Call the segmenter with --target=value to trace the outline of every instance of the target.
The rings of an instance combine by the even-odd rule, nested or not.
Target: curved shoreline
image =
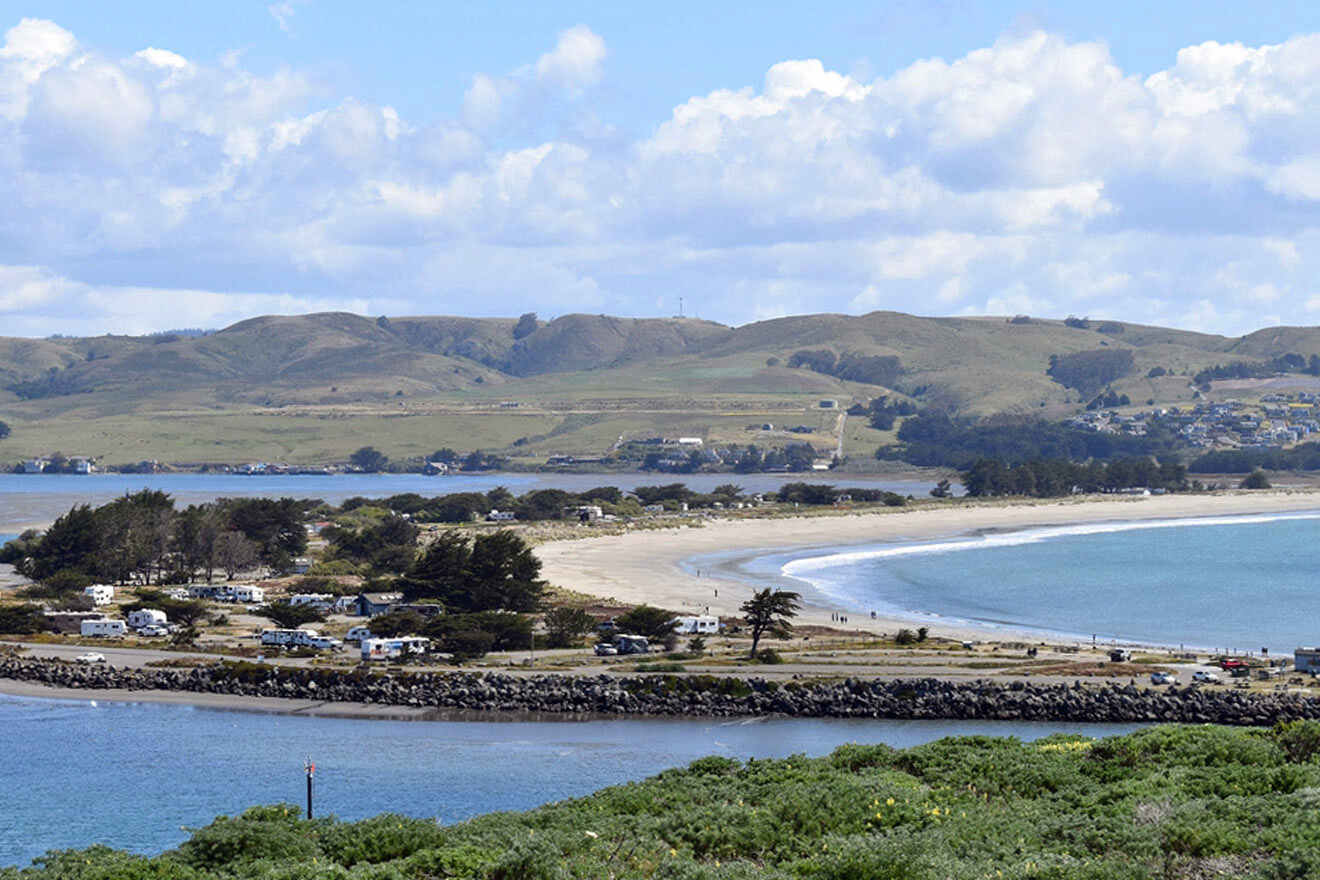
[[[701,527],[568,540],[543,544],[535,549],[543,564],[543,576],[561,587],[630,604],[651,604],[691,613],[704,612],[730,617],[740,616],[738,608],[758,585],[798,583],[781,574],[766,574],[760,584],[737,566],[755,558],[822,551],[827,555],[876,545],[965,538],[977,534],[1107,523],[1124,523],[1311,512],[1320,510],[1320,492],[1288,491],[1070,499],[998,504],[956,502],[846,514],[758,520],[712,520]],[[803,591],[804,604],[798,623],[837,628],[843,615],[847,629],[878,633],[916,624],[938,626],[941,635],[962,639],[1033,640],[1054,636],[1081,643],[1076,634],[1062,634],[1022,625],[994,625],[929,616],[908,616],[890,613],[870,618],[870,609],[848,606],[813,589]]]

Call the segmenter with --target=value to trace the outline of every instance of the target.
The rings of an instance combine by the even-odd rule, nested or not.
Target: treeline
[[[1134,359],[1131,351],[1126,349],[1099,349],[1062,355],[1056,354],[1050,356],[1049,365],[1046,372],[1052,379],[1065,387],[1076,389],[1083,394],[1091,394],[1130,373],[1134,365]]]
[[[1256,469],[1308,471],[1320,470],[1320,442],[1307,442],[1288,449],[1246,449],[1210,451],[1199,456],[1188,465],[1189,471],[1195,473],[1249,473]]]
[[[789,357],[788,366],[794,368],[805,367],[813,371],[849,381],[893,387],[903,373],[900,359],[895,356],[866,355],[855,353],[846,353],[840,356],[827,349],[815,350],[799,350]]]
[[[1104,433],[1038,419],[1008,422],[982,423],[936,411],[927,411],[905,419],[897,432],[898,444],[883,446],[876,450],[876,458],[901,460],[920,466],[940,466],[964,469],[979,458],[993,458],[1012,464],[1034,460],[1064,459],[1073,461],[1108,460],[1125,456],[1172,454],[1177,444],[1176,435],[1157,420],[1152,420],[1144,437]]]
[[[1187,468],[1174,460],[1155,461],[1148,457],[1133,457],[1114,460],[1108,463],[1092,462],[1081,464],[1062,459],[1034,460],[1010,466],[997,459],[979,459],[961,475],[967,495],[977,497],[1001,496],[1058,497],[1081,492],[1086,493],[1109,492],[1130,488],[1145,488],[1179,491],[1187,488]]]
[[[0,562],[11,564],[25,577],[67,590],[79,589],[95,581],[147,584],[188,583],[201,573],[209,582],[218,570],[230,576],[262,565],[277,573],[290,570],[295,557],[306,551],[305,513],[315,502],[280,499],[223,499],[178,510],[169,494],[155,490],[141,490],[99,507],[78,505],[56,520],[46,532],[28,531],[0,548]]]
[[[732,483],[720,485],[709,492],[698,492],[679,482],[669,484],[635,487],[630,493],[614,486],[602,486],[575,493],[557,489],[534,490],[517,497],[502,486],[485,493],[456,493],[428,498],[412,492],[376,499],[356,497],[345,500],[338,510],[343,515],[363,509],[407,516],[407,520],[380,519],[359,530],[344,526],[332,527],[323,532],[344,558],[366,558],[370,552],[379,552],[380,547],[410,543],[408,523],[467,523],[484,517],[494,510],[513,513],[519,521],[576,520],[584,507],[599,507],[602,513],[623,516],[642,516],[647,506],[661,505],[667,510],[678,511],[685,505],[691,510],[714,509],[752,500],[742,487]],[[775,496],[778,501],[817,505],[833,504],[839,494],[848,494],[856,501],[893,504],[894,493],[868,488],[837,488],[830,484],[786,483]],[[363,537],[368,529],[375,536],[369,540]],[[369,549],[355,549],[362,540]]]
[[[1196,385],[1205,385],[1215,380],[1267,378],[1278,373],[1303,373],[1320,377],[1320,355],[1313,354],[1308,358],[1296,353],[1287,353],[1272,359],[1263,361],[1241,361],[1223,365],[1218,365],[1202,370],[1194,375],[1193,380]]]

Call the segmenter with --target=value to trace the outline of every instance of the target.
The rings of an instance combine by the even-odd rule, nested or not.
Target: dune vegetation
[[[596,878],[794,878],[800,880],[964,878],[1305,878],[1320,875],[1320,723],[1298,722],[1267,729],[1162,726],[1101,740],[1061,734],[1033,742],[987,737],[951,738],[901,751],[882,745],[845,745],[826,757],[739,761],[712,756],[648,779],[522,813],[492,814],[446,827],[425,819],[383,815],[353,823],[323,817],[307,822],[293,805],[259,806],[235,817],[219,817],[174,850],[148,859],[102,847],[50,853],[27,869],[0,869],[2,880],[161,880],[361,878],[365,880]]]

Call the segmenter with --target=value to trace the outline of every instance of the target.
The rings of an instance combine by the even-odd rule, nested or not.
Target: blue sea
[[[305,797],[304,759],[316,764],[314,812],[353,820],[389,811],[452,822],[490,811],[525,809],[645,777],[713,753],[737,758],[824,754],[847,742],[884,742],[902,748],[950,735],[987,734],[1031,739],[1062,731],[1098,736],[1129,732],[1134,725],[826,720],[719,721],[674,719],[576,721],[401,721],[351,720],[224,711],[165,704],[30,699],[0,696],[0,742],[4,742],[6,804],[0,811],[0,866],[24,864],[49,849],[83,847],[98,843],[150,855],[178,845],[194,827],[255,804],[285,801],[302,805]]]
[[[1292,514],[1096,524],[999,533],[944,540],[818,551],[803,555],[770,554],[737,564],[743,577],[782,576],[805,587],[819,601],[865,617],[869,611],[912,618],[938,630],[939,623],[974,623],[982,626],[1027,629],[1089,641],[1117,639],[1171,646],[1291,653],[1296,646],[1320,643],[1320,513]]]

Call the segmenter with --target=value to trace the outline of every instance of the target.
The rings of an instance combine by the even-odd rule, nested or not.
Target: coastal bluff
[[[1320,698],[1290,694],[1250,694],[1219,688],[1169,686],[1161,689],[1109,684],[1094,686],[1031,683],[953,682],[935,679],[869,680],[852,678],[833,682],[787,682],[705,676],[616,676],[514,675],[502,673],[426,673],[320,670],[229,662],[189,669],[86,668],[58,662],[8,657],[0,659],[0,679],[74,690],[159,691],[293,699],[444,710],[563,713],[620,716],[741,717],[767,715],[791,717],[962,720],[1193,723],[1259,726],[1300,719],[1320,719]]]

